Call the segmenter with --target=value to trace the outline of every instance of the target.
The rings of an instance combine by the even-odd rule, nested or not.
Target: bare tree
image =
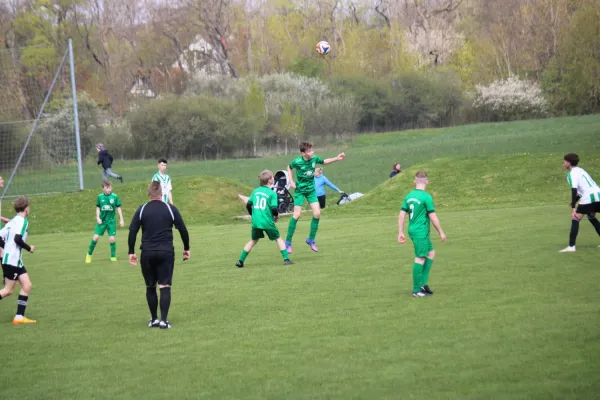
[[[232,0],[179,0],[184,2],[185,5],[193,15],[190,19],[190,23],[194,26],[200,29],[200,33],[211,46],[213,50],[210,55],[220,64],[226,65],[232,77],[238,77],[237,72],[229,57],[229,48],[228,41],[231,34],[231,26],[234,12]]]

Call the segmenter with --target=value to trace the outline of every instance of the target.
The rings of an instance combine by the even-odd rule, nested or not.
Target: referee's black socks
[[[147,290],[146,295],[149,308],[151,315],[153,321],[158,319],[157,313],[158,303],[158,297],[156,292],[156,288],[155,286],[153,287],[147,287]]]
[[[160,289],[160,299],[161,319],[162,321],[167,322],[167,318],[170,305],[171,301],[171,287],[164,287]]]

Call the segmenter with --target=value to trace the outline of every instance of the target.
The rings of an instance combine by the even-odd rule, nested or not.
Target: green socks
[[[423,278],[423,273],[424,265],[416,263],[414,263],[413,266],[413,292],[417,292],[421,291],[422,282]]]
[[[433,259],[426,258],[423,267],[422,272],[423,270],[422,275],[423,286],[428,285],[428,279],[431,268],[433,263]]]
[[[291,243],[296,227],[298,220],[292,217],[290,220],[288,227],[287,238],[286,236],[286,241]]]
[[[248,252],[244,250],[242,250],[239,260],[243,262],[244,262],[247,257],[249,253],[250,252]]]
[[[110,245],[110,252],[111,258],[117,257],[116,256],[116,242],[111,242]]]
[[[287,251],[287,249],[283,249],[285,250],[281,250],[280,252],[284,260],[288,260],[289,259],[289,255]]]
[[[88,250],[88,255],[92,255],[94,250],[97,243],[97,241],[92,240],[90,243]]]
[[[320,219],[319,218],[315,218],[313,217],[311,221],[311,225],[310,230],[309,239],[314,240],[317,232]]]

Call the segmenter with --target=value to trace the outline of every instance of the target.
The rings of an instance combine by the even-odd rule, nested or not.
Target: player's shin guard
[[[421,291],[423,275],[423,268],[424,266],[415,262],[413,266],[413,292],[417,292]]]
[[[167,322],[168,313],[171,301],[171,288],[169,287],[164,287],[160,289],[160,299],[161,319],[162,321]]]
[[[151,314],[152,320],[154,320],[158,319],[157,313],[158,305],[158,297],[156,292],[156,288],[155,286],[153,287],[147,287],[146,294],[147,301],[149,309]]]
[[[117,257],[116,256],[116,242],[111,242],[110,245],[110,254],[111,258]]]
[[[282,250],[280,250],[280,252],[284,260],[288,260],[289,259],[289,255],[286,249]]]
[[[422,273],[422,278],[423,286],[428,285],[428,279],[431,268],[433,263],[433,259],[427,258],[426,258],[423,266]]]
[[[319,218],[315,218],[313,217],[311,221],[311,224],[309,238],[313,240],[315,239],[318,229],[320,219]]]
[[[289,219],[291,220],[290,221],[288,227],[287,238],[286,236],[286,241],[291,243],[296,227],[298,220],[293,217]]]
[[[569,246],[575,246],[578,233],[579,229],[579,224],[580,220],[579,219],[575,217],[572,221],[569,240]]]
[[[588,219],[595,229],[598,235],[600,236],[600,221],[595,217],[590,218],[588,215]]]
[[[97,241],[91,240],[88,250],[88,255],[92,255],[97,243]]]
[[[28,296],[19,295],[17,303],[17,310],[16,315],[19,316],[24,316],[25,311],[27,304]]]

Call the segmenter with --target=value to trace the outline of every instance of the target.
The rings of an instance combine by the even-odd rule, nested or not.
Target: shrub
[[[497,80],[486,86],[480,85],[476,85],[476,91],[473,105],[481,114],[482,119],[489,121],[503,121],[533,118],[538,118],[546,115],[548,104],[538,84],[534,82],[520,79],[516,76],[512,76],[504,80]]]

